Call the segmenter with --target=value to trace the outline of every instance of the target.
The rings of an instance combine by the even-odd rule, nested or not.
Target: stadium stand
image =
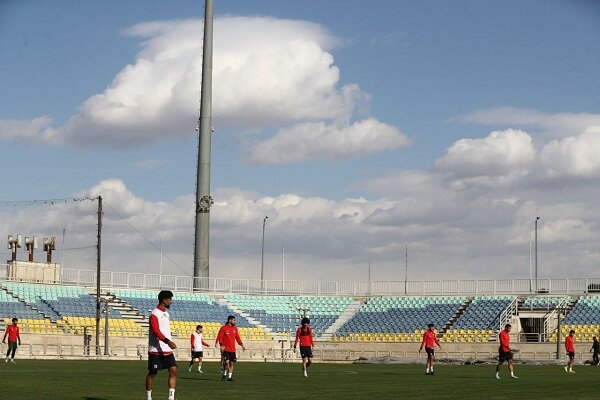
[[[205,338],[215,338],[218,331],[226,320],[228,315],[234,315],[242,340],[261,340],[270,339],[262,328],[254,326],[243,316],[223,304],[220,304],[209,295],[205,294],[185,293],[174,293],[174,302],[169,311],[172,321],[172,334],[176,337],[189,337],[199,323],[203,328]],[[127,290],[114,290],[112,293],[135,308],[142,314],[147,315],[157,304],[157,293],[153,291]]]
[[[570,296],[556,297],[538,297],[528,296],[519,307],[520,310],[551,310],[555,309],[558,305],[566,299],[569,303],[573,300]]]
[[[298,324],[300,315],[307,313],[318,338],[344,342],[388,342],[392,343],[419,342],[423,331],[428,323],[435,323],[441,341],[462,343],[485,342],[496,340],[501,314],[514,303],[516,296],[415,296],[360,298],[355,299],[351,297],[229,294],[222,295],[175,292],[175,301],[170,310],[173,336],[187,339],[197,324],[203,325],[206,340],[213,339],[228,315],[235,315],[243,340],[270,341],[280,335],[291,336]],[[81,334],[86,327],[89,332],[95,330],[96,299],[90,289],[79,286],[66,286],[17,282],[1,282],[0,287],[0,324],[7,325],[12,317],[17,317],[23,333]],[[593,336],[600,336],[600,295],[587,294],[582,296],[522,295],[518,300],[519,312],[536,312],[541,315],[533,318],[554,318],[551,313],[560,305],[568,304],[568,312],[561,325],[561,341],[571,328],[577,331],[577,342],[589,342]],[[110,289],[102,294],[105,298],[112,296],[137,314],[138,319],[131,319],[123,309],[109,307],[108,332],[110,336],[143,337],[147,336],[147,315],[157,304],[157,290]],[[550,342],[556,342],[557,331],[550,326],[548,333]],[[105,320],[102,312],[100,329],[103,334]]]
[[[95,328],[96,299],[92,296],[82,287],[7,282],[2,285],[8,294],[18,297],[18,301],[31,311],[27,313],[15,313],[22,319],[20,323],[23,327],[25,332],[29,330],[36,331],[45,330],[49,333],[64,333],[65,331],[77,334],[83,333],[84,328]],[[135,335],[139,335],[139,327],[132,322],[123,320],[119,312],[109,307],[109,313],[114,317],[109,319],[109,336],[132,335],[135,330]],[[47,322],[37,322],[36,320],[43,321],[46,316]],[[101,325],[102,332],[104,328],[104,319]]]
[[[299,323],[300,316],[305,314],[311,319],[311,326],[316,336],[322,335],[328,327],[332,325],[353,300],[347,297],[323,297],[291,296],[267,296],[245,295],[226,295],[224,298],[235,307],[249,314],[261,324],[273,332],[282,335],[289,335],[294,333]]]
[[[562,322],[561,329],[561,341],[566,337],[571,329],[576,331],[576,340],[579,342],[591,342],[593,336],[600,337],[600,296],[588,296],[580,296]],[[557,330],[555,330],[551,336],[549,341],[556,342],[557,338]]]
[[[512,296],[476,296],[468,305],[460,316],[443,336],[443,340],[447,342],[451,341],[464,342],[486,342],[490,340],[495,340],[495,334],[499,331],[500,316],[516,298]]]
[[[337,332],[337,339],[343,341],[377,341],[410,342],[420,341],[424,328],[428,323],[432,323],[439,329],[446,326],[462,304],[466,301],[468,297],[378,297],[370,300],[362,306],[355,316],[340,327]]]

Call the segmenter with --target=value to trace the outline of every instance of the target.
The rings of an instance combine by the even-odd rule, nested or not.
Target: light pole
[[[535,222],[535,243],[534,256],[535,264],[534,262],[535,268],[535,284],[536,294],[538,291],[538,222],[540,219],[540,217],[536,217]]]
[[[408,246],[406,243],[405,248],[405,288],[404,287],[405,295],[407,295],[407,289],[408,271]]]
[[[261,258],[261,291],[265,290],[264,289],[264,250],[265,236],[265,232],[266,220],[270,217],[266,216],[265,216],[263,220],[262,233],[262,237]]]

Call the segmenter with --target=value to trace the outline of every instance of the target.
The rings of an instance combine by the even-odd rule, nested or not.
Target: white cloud
[[[50,133],[49,127],[52,121],[50,117],[45,116],[29,120],[0,119],[0,141],[11,141],[20,140],[36,142],[36,141],[40,140],[40,132],[46,132],[41,139],[43,141],[48,141],[48,133]]]
[[[494,131],[484,138],[466,139],[460,139],[451,146],[443,157],[437,160],[435,166],[437,170],[444,174],[457,185],[461,187],[468,184],[491,186],[505,185],[513,183],[520,178],[527,175],[536,158],[536,151],[533,146],[531,137],[525,132],[517,130],[507,130],[505,131]]]
[[[294,126],[280,130],[273,138],[255,144],[251,149],[249,160],[255,163],[273,164],[297,162],[315,158],[322,159],[332,159],[370,154],[397,149],[409,145],[409,139],[398,129],[371,118],[349,125],[345,124],[307,123]]]
[[[259,17],[222,17],[216,19],[213,73],[213,123],[217,128],[234,127],[243,132],[277,129],[290,124],[299,124],[287,129],[299,134],[307,134],[306,129],[312,122],[328,131],[320,133],[336,145],[340,138],[348,139],[343,148],[325,149],[320,144],[313,150],[309,145],[317,145],[308,135],[303,153],[296,155],[296,160],[318,157],[342,157],[347,150],[351,156],[359,154],[363,148],[367,155],[389,145],[394,148],[405,144],[406,138],[396,129],[371,118],[336,132],[334,126],[341,126],[352,118],[354,112],[365,107],[370,97],[355,84],[339,85],[339,71],[329,50],[338,45],[340,41],[320,25],[310,22]],[[121,70],[103,92],[90,97],[79,107],[79,111],[61,127],[52,127],[50,118],[44,117],[29,121],[3,121],[0,125],[0,138],[6,140],[25,139],[47,144],[100,148],[125,148],[147,144],[166,138],[186,137],[193,133],[198,116],[201,81],[202,22],[197,20],[142,23],[131,28],[125,33],[141,40],[141,48],[134,62]],[[284,129],[282,134],[257,146],[268,148],[287,141]],[[362,135],[376,139],[368,146]]]
[[[548,135],[552,137],[563,137],[578,134],[590,126],[595,125],[600,125],[600,114],[586,113],[544,113],[536,110],[510,107],[498,107],[500,108],[482,109],[452,118],[450,121],[466,123],[473,123],[485,125],[491,125],[506,126],[524,128],[539,128]]]
[[[286,275],[288,279],[335,280],[353,280],[366,279],[366,267],[371,261],[375,279],[402,279],[398,267],[403,261],[405,243],[409,245],[409,275],[411,279],[457,279],[526,277],[528,273],[528,249],[533,236],[533,219],[540,215],[539,236],[540,265],[544,265],[541,276],[565,276],[564,265],[569,264],[569,276],[593,276],[600,255],[595,242],[600,226],[600,211],[593,205],[598,193],[589,192],[589,197],[569,199],[560,193],[528,192],[513,187],[509,196],[499,195],[493,190],[482,191],[476,196],[444,184],[442,177],[435,171],[399,171],[364,183],[365,187],[378,194],[373,199],[351,198],[338,200],[287,193],[271,196],[234,189],[218,189],[213,194],[216,200],[211,212],[211,273],[213,277],[255,278],[259,277],[262,219],[268,214],[265,245],[265,268],[268,279],[279,279],[282,245],[286,248]],[[134,194],[120,179],[108,179],[77,195],[94,197],[101,194],[104,200],[103,259],[104,270],[158,273],[160,259],[159,242],[163,241],[165,274],[191,275],[193,255],[194,198],[192,194],[160,202],[149,201]],[[93,269],[95,264],[96,202],[84,202],[17,208],[0,208],[0,218],[5,222],[0,228],[0,235],[20,233],[59,237],[66,227],[65,248],[83,250],[66,250],[65,267]],[[61,255],[62,243],[54,256]]]
[[[167,164],[167,160],[163,159],[147,159],[143,160],[139,160],[133,163],[134,166],[143,170],[150,171],[152,171]]]
[[[600,178],[600,125],[586,129],[581,135],[569,137],[559,140],[554,140],[544,146],[540,154],[540,163],[544,167],[546,175],[552,177]]]

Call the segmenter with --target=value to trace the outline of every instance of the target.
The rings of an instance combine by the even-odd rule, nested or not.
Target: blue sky
[[[214,276],[254,276],[262,217],[269,213],[272,239],[266,247],[272,269],[284,244],[300,269],[314,270],[314,279],[332,279],[342,271],[359,280],[363,265],[372,260],[377,279],[397,279],[396,266],[404,245],[408,242],[421,280],[431,276],[526,276],[532,221],[538,213],[543,213],[546,274],[561,275],[564,262],[573,262],[575,274],[592,276],[600,256],[594,245],[600,224],[597,207],[592,201],[600,174],[600,166],[594,159],[600,123],[600,5],[593,1],[425,1],[215,1],[215,102],[212,186],[218,205],[214,212],[212,256]],[[184,243],[193,226],[186,207],[195,189],[196,135],[200,71],[198,67],[203,1],[7,1],[0,2],[0,157],[5,168],[2,200],[59,198],[82,194],[101,194],[125,218],[155,242],[162,236],[178,263],[177,274],[191,269],[191,239]],[[139,245],[140,265],[129,259],[108,256],[114,270],[138,270],[156,262],[156,250]],[[5,230],[28,229],[51,235],[64,228],[55,223],[33,224],[13,220]],[[115,216],[114,233],[136,236]],[[182,215],[180,230],[167,220],[175,218]]]

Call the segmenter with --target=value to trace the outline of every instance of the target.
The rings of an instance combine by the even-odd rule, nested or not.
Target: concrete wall
[[[420,343],[352,342],[317,342],[315,348],[315,360],[337,362],[351,362],[361,358],[371,359],[389,357],[405,362],[417,362],[424,359],[427,355],[418,352]],[[91,337],[91,347],[85,348],[82,335],[62,335],[22,334],[22,344],[17,353],[17,358],[96,358],[95,337]],[[290,341],[280,342],[276,340],[269,341],[245,341],[247,352],[238,351],[240,360],[255,361],[299,361],[298,353],[292,353]],[[490,361],[497,357],[498,343],[442,343],[442,350],[436,350],[436,355],[439,360]],[[100,341],[99,357],[114,359],[146,359],[147,337],[109,337],[109,356],[104,356],[104,337]],[[550,362],[556,362],[556,343],[513,343],[513,348],[519,350],[515,355],[515,360]],[[182,338],[175,340],[179,348],[175,350],[176,359],[185,360],[189,358],[189,340]],[[582,362],[590,358],[589,349],[591,345],[587,343],[577,343],[577,361]],[[205,350],[205,360],[217,360],[220,356],[219,350],[214,348],[212,339],[206,341],[212,346]],[[565,359],[564,349],[561,344],[560,349],[561,360]]]

